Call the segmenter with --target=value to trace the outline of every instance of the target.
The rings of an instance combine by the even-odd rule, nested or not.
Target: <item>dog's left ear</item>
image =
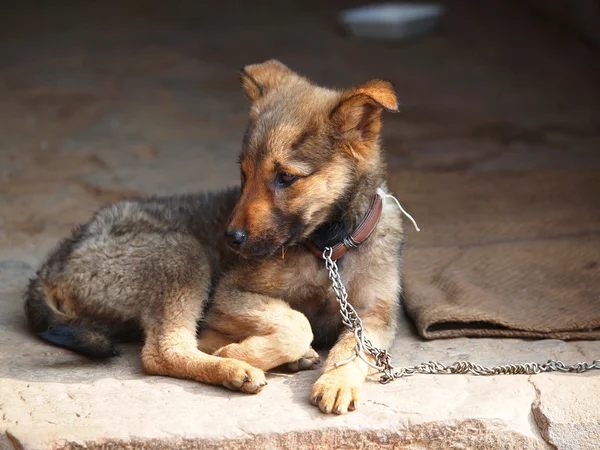
[[[399,112],[397,98],[393,85],[388,81],[375,79],[344,92],[340,101],[330,114],[331,122],[338,136],[356,152],[363,153],[373,147],[381,128],[381,111]]]
[[[240,73],[240,79],[245,92],[248,98],[253,102],[267,94],[271,90],[281,83],[284,79],[293,74],[292,70],[278,60],[272,59],[261,63],[245,66]]]

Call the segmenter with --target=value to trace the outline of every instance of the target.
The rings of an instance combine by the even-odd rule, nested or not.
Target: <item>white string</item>
[[[396,203],[399,208],[404,215],[410,219],[414,226],[417,232],[420,232],[420,228],[418,227],[417,223],[413,217],[404,209],[399,201],[396,197],[392,195],[387,193],[380,188],[378,188],[377,193],[383,198],[392,198]]]

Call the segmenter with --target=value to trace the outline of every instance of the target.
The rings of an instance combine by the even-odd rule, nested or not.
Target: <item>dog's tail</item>
[[[51,343],[90,357],[104,358],[118,355],[113,345],[109,332],[98,327],[85,325],[79,321],[62,313],[50,302],[45,293],[42,280],[38,277],[31,279],[25,294],[25,312],[30,325],[40,338]]]

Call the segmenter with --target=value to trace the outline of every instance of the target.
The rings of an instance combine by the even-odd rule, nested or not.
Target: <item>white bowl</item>
[[[360,39],[383,40],[397,40],[410,38],[428,33],[436,27],[444,13],[444,9],[441,5],[433,3],[380,3],[346,10],[341,13],[339,19],[342,25],[352,34]]]

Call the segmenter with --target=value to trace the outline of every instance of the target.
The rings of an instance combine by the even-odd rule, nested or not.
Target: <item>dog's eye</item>
[[[290,174],[285,172],[281,172],[276,175],[275,183],[277,187],[288,187],[296,181],[298,177],[295,175]]]

